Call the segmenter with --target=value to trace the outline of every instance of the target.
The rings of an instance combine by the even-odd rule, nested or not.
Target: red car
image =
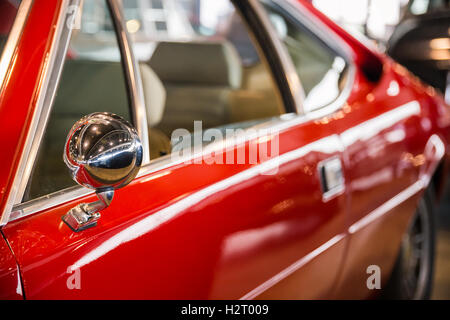
[[[450,110],[440,95],[387,57],[362,44],[314,9],[307,1],[279,0],[215,1],[21,0],[0,0],[0,226],[0,298],[7,299],[357,299],[381,296],[393,298],[426,298],[430,295],[433,267],[434,235],[433,206],[443,184],[450,151]]]

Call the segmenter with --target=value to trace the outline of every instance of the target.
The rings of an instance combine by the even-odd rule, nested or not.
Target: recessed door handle
[[[345,189],[345,182],[341,159],[338,157],[332,157],[334,158],[327,159],[319,163],[318,167],[322,190],[322,198],[325,202],[343,193]]]

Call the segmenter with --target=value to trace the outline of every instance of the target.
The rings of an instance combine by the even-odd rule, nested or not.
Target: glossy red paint
[[[3,237],[3,235],[0,235],[0,299],[3,300],[19,300],[23,299],[22,286],[20,278],[18,266],[14,257],[6,241]]]
[[[432,141],[442,141],[447,153],[450,136],[450,110],[433,90],[422,85],[402,68],[384,56],[376,56],[383,64],[383,75],[377,83],[369,81],[361,68],[357,69],[352,90],[344,106],[336,112],[317,119],[300,121],[279,131],[280,157],[265,161],[263,165],[177,164],[139,178],[123,189],[117,191],[112,205],[104,211],[97,226],[79,233],[72,232],[61,220],[61,216],[79,202],[95,200],[93,195],[62,204],[8,224],[2,230],[11,247],[20,268],[26,297],[32,299],[151,298],[155,299],[320,298],[369,298],[372,293],[365,287],[367,265],[379,264],[385,279],[393,265],[400,241],[422,191],[440,160],[438,146]],[[33,98],[39,89],[39,79],[58,7],[58,1],[35,1],[19,46],[11,76],[0,99],[0,119],[15,118],[14,122],[1,120],[0,130],[7,149],[1,163],[0,182],[4,195],[8,193],[34,106]],[[345,192],[328,201],[323,201],[318,169],[319,162],[336,156],[344,163]],[[368,54],[364,47],[302,1],[302,6],[340,36],[348,44],[356,61]],[[66,285],[75,269],[79,270],[81,290],[71,289]],[[2,287],[1,296],[12,297],[15,286]],[[248,149],[261,141],[253,140],[236,148]],[[275,175],[262,175],[261,170],[279,168]],[[8,270],[14,270],[14,261],[9,254]],[[6,272],[1,272],[0,279],[8,276]]]

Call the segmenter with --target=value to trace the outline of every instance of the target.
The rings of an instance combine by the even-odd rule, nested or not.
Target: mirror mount
[[[85,187],[96,190],[96,194],[99,200],[91,203],[81,203],[67,212],[61,219],[74,231],[78,232],[96,225],[101,211],[107,208],[112,202],[115,190],[123,187],[130,183],[136,176],[141,166],[143,153],[142,146],[136,131],[129,123],[120,117],[111,113],[93,113],[76,122],[70,131],[67,138],[63,157],[73,179],[79,184]]]
[[[91,227],[96,226],[97,222],[101,215],[100,212],[105,209],[110,205],[114,195],[114,190],[107,190],[109,191],[96,192],[96,196],[100,199],[91,203],[82,203],[73,208],[61,218],[73,231],[78,232],[87,229]]]

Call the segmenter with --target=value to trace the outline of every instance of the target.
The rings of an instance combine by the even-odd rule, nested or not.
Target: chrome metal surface
[[[322,190],[322,200],[325,202],[330,200],[343,193],[345,189],[345,179],[344,179],[342,163],[339,157],[332,157],[334,158],[327,159],[323,161],[318,164],[319,176],[321,180]]]
[[[86,188],[76,185],[62,190],[19,204],[15,205],[12,210],[9,220],[10,222],[30,215],[40,211],[48,209],[60,204],[75,200],[94,193],[94,191]]]
[[[323,107],[312,110],[305,110],[304,100],[305,100],[303,92],[302,105],[300,112],[305,115],[311,120],[323,117],[331,114],[342,108],[345,104],[349,96],[355,79],[356,71],[356,66],[353,59],[352,49],[337,35],[330,31],[320,20],[308,13],[304,7],[295,0],[272,0],[287,13],[299,22],[307,29],[326,44],[344,59],[348,66],[348,72],[347,81],[339,96],[331,103]],[[301,88],[303,88],[293,63],[284,46],[278,38],[278,37],[269,20],[268,23],[271,25],[267,27],[273,29],[273,37],[277,38],[281,46],[280,52],[285,51],[284,57],[286,65],[290,65],[286,72],[293,73],[291,77],[297,77]],[[258,0],[254,0],[261,6]],[[297,94],[293,91],[293,95]]]
[[[108,0],[111,9],[111,13],[114,20],[119,39],[118,40],[122,54],[125,67],[128,86],[130,95],[131,103],[133,107],[132,113],[134,124],[144,147],[143,162],[146,165],[150,160],[147,115],[141,77],[140,75],[138,63],[134,56],[131,43],[126,27],[126,23],[122,13],[121,7],[118,1],[114,0]]]
[[[103,210],[109,206],[113,198],[114,194],[114,190],[110,190],[96,193],[100,200],[88,204],[82,203],[73,208],[66,214],[61,218],[73,231],[78,232],[94,226],[96,225],[98,220],[101,216],[99,211]]]
[[[76,122],[68,134],[63,156],[65,162],[74,181],[83,186],[97,191],[98,201],[87,204],[80,204],[70,210],[62,219],[72,230],[77,231],[83,230],[94,225],[100,216],[99,212],[109,206],[114,196],[114,190],[125,186],[135,178],[142,164],[143,153],[142,146],[136,131],[130,124],[120,117],[111,113],[95,113],[82,118]]]
[[[294,65],[291,59],[287,50],[279,38],[263,7],[261,5],[258,0],[249,0],[249,3],[254,12],[258,17],[258,18],[264,26],[274,46],[286,77],[289,85],[290,90],[296,106],[296,110],[298,114],[304,114],[303,105],[304,100],[305,96],[304,90],[302,86]]]
[[[98,190],[118,189],[126,185],[135,178],[142,164],[143,151],[141,142],[136,131],[130,124],[120,117],[111,113],[93,113],[81,119],[75,123],[68,135],[65,147],[64,156],[64,160],[71,173],[72,178],[79,184],[85,187]]]

